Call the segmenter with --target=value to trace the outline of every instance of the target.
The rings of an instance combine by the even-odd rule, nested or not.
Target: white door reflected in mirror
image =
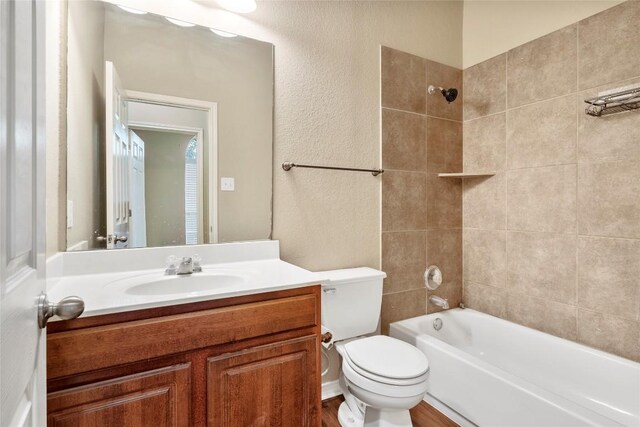
[[[91,2],[70,2],[68,6],[67,75],[67,190],[64,199],[73,200],[73,209],[67,209],[70,228],[62,226],[60,232],[66,234],[66,250],[85,250],[201,244],[270,238],[272,213],[273,45],[241,36],[230,38],[212,33],[209,27],[195,25],[177,26],[158,15],[133,13],[106,2]],[[165,140],[164,152],[159,146]]]

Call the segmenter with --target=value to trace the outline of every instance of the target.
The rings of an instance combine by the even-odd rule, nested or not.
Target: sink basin
[[[130,295],[148,296],[159,295],[165,295],[210,293],[231,288],[241,288],[250,282],[248,274],[234,271],[216,271],[212,272],[206,272],[194,273],[190,275],[171,275],[149,274],[123,279],[111,283],[106,287],[116,289]]]

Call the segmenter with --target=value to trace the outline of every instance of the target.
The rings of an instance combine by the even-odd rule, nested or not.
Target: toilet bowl
[[[328,330],[333,334],[333,341],[342,361],[340,385],[345,401],[341,404],[338,415],[341,426],[346,427],[412,427],[409,410],[423,400],[426,393],[429,368],[426,356],[416,348],[405,342],[383,335],[366,336],[377,329],[381,304],[383,272],[367,268],[323,272],[331,280],[323,289],[322,301],[323,329]]]

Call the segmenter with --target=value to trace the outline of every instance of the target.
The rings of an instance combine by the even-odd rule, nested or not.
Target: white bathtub
[[[640,364],[566,340],[469,309],[456,309],[409,319],[391,324],[389,332],[392,336],[413,344],[426,354],[430,365],[429,388],[426,401],[433,404],[462,424],[487,427],[502,426],[562,427],[569,426],[640,426]],[[438,332],[434,328],[434,320],[438,318],[442,319],[442,327]]]

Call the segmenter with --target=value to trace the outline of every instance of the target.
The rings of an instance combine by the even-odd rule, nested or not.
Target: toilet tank
[[[375,332],[377,328],[381,310],[383,280],[386,276],[385,272],[365,267],[318,272],[323,277],[329,279],[329,283],[322,286],[322,305],[321,309],[322,317],[322,326],[332,333],[334,342]]]

